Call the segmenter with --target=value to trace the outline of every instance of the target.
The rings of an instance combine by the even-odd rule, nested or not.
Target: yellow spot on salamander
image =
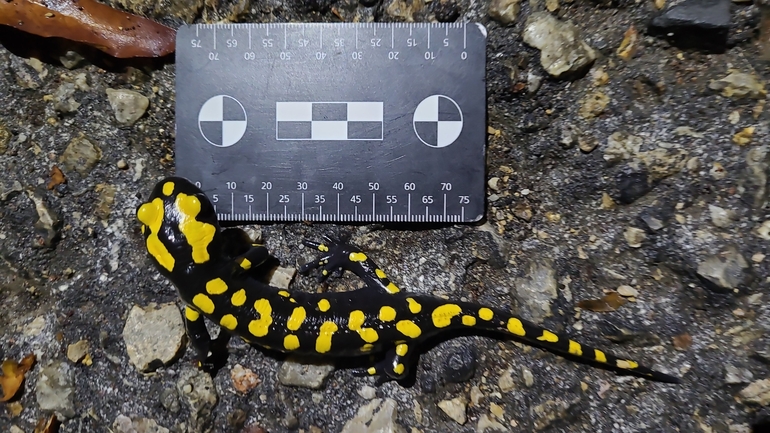
[[[393,308],[389,306],[384,306],[380,309],[379,314],[379,319],[384,322],[388,322],[394,320],[396,317],[396,310]]]
[[[400,290],[395,284],[391,282],[386,287],[386,291],[391,294],[393,294],[399,292]]]
[[[170,272],[174,269],[175,259],[168,251],[166,247],[160,240],[158,236],[164,219],[164,208],[162,199],[156,197],[152,202],[143,204],[137,211],[137,219],[149,228],[150,232],[146,240],[146,248],[158,264]]]
[[[476,323],[476,318],[473,316],[467,315],[463,315],[462,317],[462,321],[463,325],[468,326],[474,326]]]
[[[321,244],[318,246],[318,250],[322,252],[328,252],[329,250],[328,246],[325,245],[325,244]]]
[[[206,290],[209,294],[214,295],[219,295],[224,293],[227,291],[228,287],[224,281],[220,278],[216,278],[211,280],[206,283]]]
[[[299,329],[306,317],[306,312],[303,306],[297,306],[293,311],[291,315],[287,321],[287,328],[292,331],[295,331]]]
[[[326,299],[320,299],[322,300],[318,301],[318,307],[321,312],[325,312],[329,310],[330,308],[330,304],[328,300]]]
[[[420,312],[422,308],[421,304],[420,304],[415,300],[412,298],[406,298],[408,305],[409,310],[414,314],[416,314]]]
[[[284,290],[279,290],[278,293],[279,295],[285,297],[289,297],[291,296],[289,292]]]
[[[623,369],[634,369],[638,368],[638,363],[630,360],[620,360],[620,359],[616,361],[616,363],[617,367]]]
[[[210,258],[207,248],[212,241],[216,232],[216,228],[211,224],[195,220],[201,209],[201,202],[196,196],[179,193],[176,200],[176,206],[179,211],[179,229],[184,235],[188,243],[192,248],[192,256],[194,263],[198,264],[207,262]]]
[[[170,181],[165,183],[164,184],[162,188],[162,193],[167,196],[169,196],[173,193],[175,186],[173,182]]]
[[[367,256],[363,253],[359,252],[353,252],[349,254],[349,260],[353,262],[362,262],[367,260]]]
[[[220,325],[229,330],[234,330],[237,326],[238,323],[236,318],[231,314],[225,314],[220,320]]]
[[[435,327],[440,328],[448,327],[451,323],[452,318],[460,314],[462,310],[460,306],[455,304],[445,304],[434,309],[432,313],[432,320]]]
[[[404,335],[411,338],[416,338],[421,335],[421,331],[420,327],[413,322],[409,320],[402,320],[396,323],[396,329]]]
[[[601,351],[597,349],[594,349],[594,356],[596,361],[598,362],[605,363],[607,362],[606,355]]]
[[[397,344],[395,351],[397,355],[402,357],[406,355],[408,351],[408,346],[405,344],[399,344],[398,346]]]
[[[405,371],[405,367],[404,364],[400,363],[396,365],[393,370],[396,374],[400,375]]]
[[[379,336],[376,330],[371,328],[367,328],[361,327],[365,321],[365,317],[364,313],[360,310],[355,310],[350,313],[348,323],[348,328],[351,330],[356,331],[363,340],[368,343],[372,343],[378,340]]]
[[[385,272],[379,269],[375,269],[375,273],[377,277],[381,279],[385,279],[386,277],[386,276]]]
[[[372,351],[375,345],[367,343],[362,346],[360,350],[365,353]]]
[[[211,299],[207,295],[199,293],[194,296],[192,301],[195,306],[205,314],[212,314],[214,310],[214,305]]]
[[[271,316],[272,310],[270,303],[267,299],[260,299],[255,302],[254,307],[260,317],[256,320],[252,320],[248,326],[250,333],[257,337],[263,337],[268,334],[269,328],[273,321]]]
[[[293,350],[298,349],[300,345],[298,337],[295,335],[289,334],[284,337],[284,348],[287,350]]]
[[[511,318],[508,320],[507,327],[508,331],[518,336],[523,336],[527,335],[523,327],[522,321],[516,318]]]
[[[380,338],[376,330],[372,328],[361,328],[358,332],[360,337],[367,343],[371,343],[375,342]]]
[[[246,293],[244,289],[240,289],[233,294],[231,298],[231,304],[236,307],[239,307],[246,303],[247,296],[246,298]]]
[[[483,307],[479,309],[478,314],[481,319],[487,321],[489,321],[493,319],[494,315],[493,311],[491,309],[484,307]]]
[[[369,367],[367,370],[368,374],[372,375],[376,375],[377,373],[377,371],[375,367]]]
[[[243,258],[240,263],[239,266],[243,269],[247,270],[251,268],[252,264],[248,259],[244,258]]]
[[[193,309],[186,305],[185,310],[185,316],[188,320],[193,321],[197,321],[200,315],[197,311]]]
[[[319,330],[319,334],[316,340],[316,344],[315,348],[317,353],[325,353],[331,350],[332,344],[332,338],[334,333],[338,330],[338,326],[334,322],[326,321],[321,325]]]
[[[537,340],[542,341],[546,341],[551,343],[555,343],[558,342],[558,336],[551,332],[547,330],[543,330],[542,335],[543,336],[537,337]]]
[[[582,348],[580,344],[572,340],[569,340],[569,346],[568,351],[570,354],[578,356],[582,356]]]

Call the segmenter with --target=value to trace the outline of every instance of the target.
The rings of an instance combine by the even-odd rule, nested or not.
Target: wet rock
[[[133,125],[137,120],[143,116],[149,105],[149,99],[140,93],[131,90],[123,89],[115,89],[109,88],[105,90],[110,104],[115,113],[116,120],[123,125]]]
[[[130,418],[121,414],[116,417],[116,418],[112,425],[112,432],[117,433],[169,433],[169,429],[159,426],[155,420],[144,418]]]
[[[75,391],[74,382],[74,372],[67,363],[59,361],[54,361],[40,371],[35,391],[36,400],[41,410],[54,412],[61,420],[69,419],[75,416],[74,395]]]
[[[765,97],[767,93],[765,89],[764,83],[760,82],[755,76],[745,73],[734,71],[723,78],[716,80],[712,80],[709,85],[709,89],[720,91],[723,96],[737,99],[747,97],[757,99],[761,99]]]
[[[467,420],[466,409],[467,411],[467,401],[465,397],[461,396],[450,400],[445,400],[441,401],[437,404],[439,408],[453,420],[461,425],[465,424]]]
[[[545,318],[551,316],[551,302],[558,297],[557,288],[557,283],[553,263],[550,259],[546,258],[542,260],[533,261],[529,266],[525,277],[516,279],[514,286],[511,290],[512,295],[518,300],[521,309],[530,320],[539,323]]]
[[[580,38],[579,29],[570,22],[560,21],[548,12],[537,12],[530,15],[527,20],[523,35],[524,42],[533,47],[541,50],[541,64],[546,71],[553,76],[559,78],[570,76],[583,72],[590,67],[596,58],[596,53],[589,45]]]
[[[214,419],[213,410],[217,404],[218,398],[215,386],[210,375],[202,370],[194,369],[187,369],[182,372],[176,385],[177,391],[182,400],[188,408],[190,413],[188,432],[201,433],[211,431]]]
[[[82,176],[88,175],[102,156],[102,151],[86,137],[82,135],[71,140],[64,152],[61,156],[59,160],[62,166],[65,171],[76,171]]]
[[[355,417],[346,422],[341,432],[344,433],[406,433],[405,429],[396,423],[397,411],[397,404],[395,400],[391,399],[383,399],[377,398],[359,408]]]
[[[74,96],[76,89],[76,85],[71,82],[63,82],[57,89],[52,96],[53,107],[57,112],[64,113],[71,113],[77,111],[81,104],[74,100],[73,96]]]
[[[237,364],[231,369],[230,375],[234,388],[240,392],[245,393],[258,386],[261,382],[258,376],[253,371],[238,364]]]
[[[641,171],[637,172],[621,172],[616,177],[616,186],[619,192],[618,201],[624,204],[630,204],[642,197],[652,190],[653,187],[648,179],[648,175],[646,171]]]
[[[624,237],[629,246],[633,248],[640,248],[643,242],[646,238],[646,233],[641,229],[634,227],[627,227],[624,233]]]
[[[443,375],[446,381],[452,383],[462,383],[472,378],[475,372],[477,358],[475,351],[471,345],[464,345],[456,348],[449,353],[443,363]]]
[[[104,221],[108,220],[111,212],[112,206],[114,202],[117,189],[114,185],[100,183],[96,185],[95,191],[99,194],[95,208],[94,215],[101,220]]]
[[[737,218],[735,211],[729,210],[713,205],[709,205],[709,210],[712,222],[716,227],[725,228],[729,227]]]
[[[515,21],[520,11],[520,6],[521,0],[492,0],[489,5],[489,15],[494,19],[503,24],[509,24]]]
[[[130,362],[141,372],[153,371],[175,359],[183,346],[185,335],[185,330],[180,311],[174,303],[161,305],[158,309],[153,303],[145,308],[135,305],[131,308],[123,330],[123,336]]]
[[[722,289],[733,289],[746,282],[749,277],[749,264],[735,247],[729,247],[726,251],[708,257],[698,265],[697,272],[698,276],[712,283]]]
[[[67,357],[71,362],[76,363],[82,361],[88,355],[90,348],[89,342],[86,340],[81,340],[77,342],[69,345],[67,349]]]
[[[747,153],[746,160],[746,172],[747,182],[751,187],[746,189],[748,193],[752,195],[753,208],[762,208],[766,202],[768,197],[767,184],[767,176],[770,171],[770,153],[767,144],[750,149]]]
[[[643,213],[639,218],[646,224],[647,228],[654,232],[660,230],[665,226],[664,221],[649,213]]]
[[[317,389],[321,388],[326,377],[334,371],[334,365],[328,364],[306,364],[298,362],[296,359],[290,358],[281,365],[278,372],[278,381],[282,384],[288,386],[295,386],[304,388]]]
[[[43,199],[36,190],[31,188],[26,190],[28,196],[34,204],[39,219],[35,222],[34,226],[39,237],[35,246],[40,246],[50,248],[54,246],[59,239],[61,223],[59,215],[48,207]]]
[[[739,399],[745,403],[751,403],[766,406],[770,403],[770,379],[766,379],[760,380],[754,382],[739,392]]]
[[[721,52],[725,50],[727,43],[730,24],[730,0],[686,0],[671,7],[651,20],[650,29],[650,34],[667,37],[675,45],[681,48],[693,48]]]
[[[753,375],[750,370],[746,369],[738,368],[732,365],[725,365],[725,384],[738,384],[751,382],[753,378]]]

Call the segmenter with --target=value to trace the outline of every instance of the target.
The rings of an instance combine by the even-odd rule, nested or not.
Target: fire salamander
[[[377,376],[384,380],[404,378],[408,373],[416,348],[429,337],[448,330],[469,329],[489,331],[595,365],[601,364],[612,370],[661,382],[678,383],[678,378],[647,368],[630,359],[619,358],[601,350],[586,346],[496,308],[402,292],[365,253],[350,245],[325,239],[324,243],[305,241],[306,245],[320,252],[320,258],[301,266],[300,273],[319,268],[322,277],[345,270],[353,272],[367,284],[363,289],[347,292],[318,294],[286,291],[268,285],[248,274],[270,257],[264,246],[253,243],[242,230],[221,228],[211,203],[202,191],[186,179],[170,176],[158,183],[148,200],[138,208],[137,215],[149,256],[161,274],[172,281],[186,305],[184,315],[188,334],[200,360],[207,358],[211,341],[203,320],[207,318],[251,344],[284,352],[339,357],[384,353],[380,361],[368,368],[356,370],[358,374]]]

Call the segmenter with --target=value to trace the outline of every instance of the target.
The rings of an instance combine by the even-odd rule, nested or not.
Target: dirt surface
[[[112,4],[176,26],[183,22],[390,21],[477,21],[488,27],[488,201],[486,218],[481,224],[436,227],[342,226],[291,224],[253,226],[284,268],[314,257],[299,241],[329,233],[348,233],[406,290],[502,306],[583,342],[621,354],[683,379],[681,385],[663,384],[625,377],[507,341],[463,336],[424,349],[412,384],[375,385],[371,379],[353,377],[349,370],[321,371],[320,387],[302,376],[291,386],[287,371],[303,369],[232,340],[228,360],[212,381],[195,368],[189,347],[164,366],[143,374],[130,362],[124,331],[131,308],[179,302],[171,285],[159,277],[146,256],[133,212],[158,180],[174,172],[174,64],[134,67],[97,58],[64,67],[50,51],[35,56],[4,32],[0,52],[0,298],[0,360],[38,356],[17,398],[0,405],[0,431],[32,432],[38,420],[57,411],[63,432],[239,432],[337,432],[358,415],[373,412],[377,422],[349,423],[347,431],[510,432],[748,432],[770,431],[769,330],[770,240],[768,121],[764,83],[770,72],[762,57],[760,8],[750,3],[728,3],[731,19],[722,38],[718,25],[702,28],[704,47],[650,29],[650,20],[661,13],[653,2],[531,1],[506,25],[499,12],[508,2],[473,1],[354,2],[323,0],[306,2],[116,2]],[[532,18],[550,10],[562,27],[568,19],[597,57],[575,72],[555,79],[523,35]],[[115,115],[106,89],[129,89],[149,99],[145,113],[133,123]],[[599,299],[616,290],[626,302],[613,311],[597,312],[577,307],[580,301]],[[316,291],[314,279],[295,275],[291,289]],[[350,276],[330,282],[328,290],[351,289],[359,283]]]

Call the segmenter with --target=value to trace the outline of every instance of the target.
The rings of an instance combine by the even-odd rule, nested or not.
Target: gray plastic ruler
[[[425,24],[386,23],[238,24],[182,26],[177,33],[176,74],[176,173],[198,183],[213,201],[221,221],[436,222],[473,222],[484,215],[486,114],[485,75],[485,28],[473,23]]]

